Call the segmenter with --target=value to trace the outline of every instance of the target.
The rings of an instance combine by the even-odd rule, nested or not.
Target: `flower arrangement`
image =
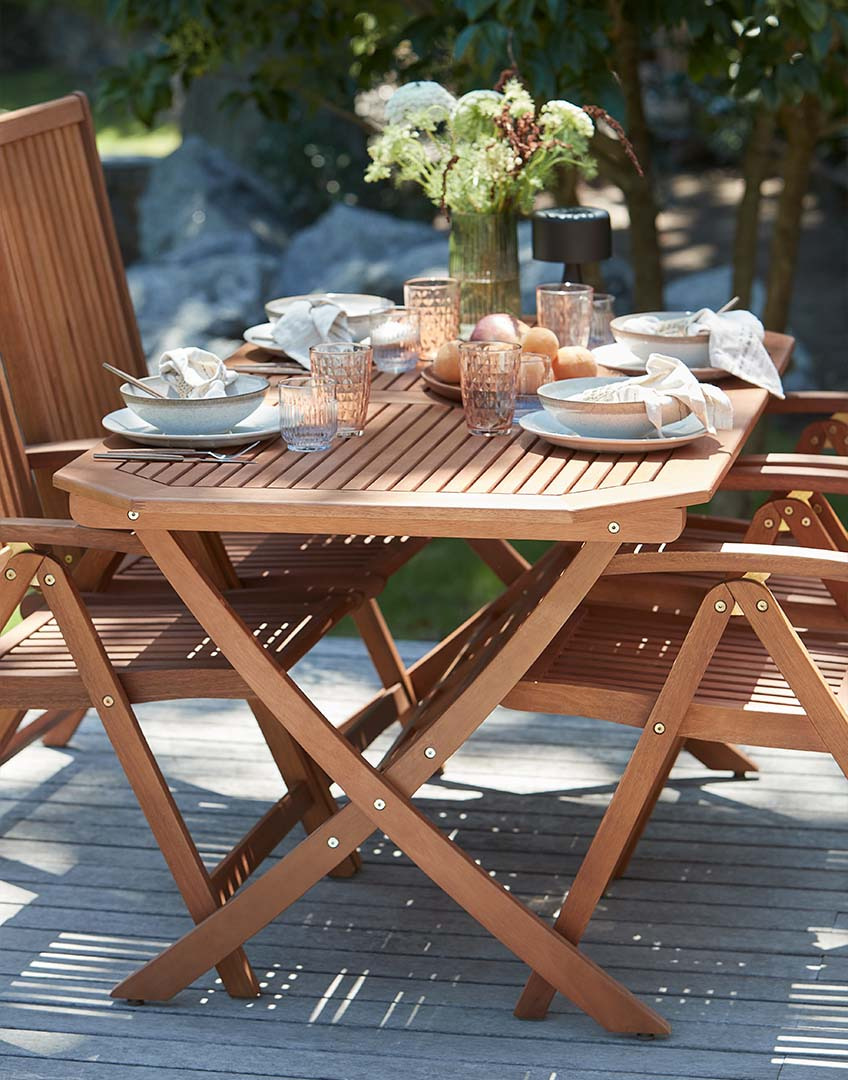
[[[597,166],[587,150],[594,131],[594,122],[585,110],[565,100],[550,100],[538,108],[518,78],[507,78],[501,90],[474,90],[458,99],[437,82],[413,82],[400,87],[387,102],[387,126],[368,148],[372,160],[364,176],[369,183],[391,178],[397,183],[412,181],[419,184],[432,203],[457,213],[530,212],[536,195],[544,188],[554,169],[561,164],[576,166],[588,177],[594,176]]]

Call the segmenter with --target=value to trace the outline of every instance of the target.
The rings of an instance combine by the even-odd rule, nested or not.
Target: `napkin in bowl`
[[[159,361],[159,372],[164,382],[170,387],[174,389],[180,398],[200,399],[226,396],[226,388],[238,378],[238,373],[227,369],[223,361],[213,354],[196,347],[185,347],[171,350],[162,354]]]
[[[654,316],[642,316],[631,319],[625,324],[625,329],[640,333],[694,336],[709,333],[709,348],[710,366],[725,370],[749,383],[763,387],[779,398],[785,397],[781,379],[763,343],[764,327],[758,318],[749,311],[730,311],[719,314],[706,307],[690,316],[673,320],[662,320]]]
[[[577,400],[606,402],[627,401],[643,401],[650,421],[659,433],[662,428],[662,409],[669,399],[675,399],[698,418],[709,433],[714,434],[717,429],[731,429],[733,422],[733,411],[731,401],[722,390],[712,385],[699,383],[688,367],[676,358],[653,352],[646,362],[646,374],[586,390],[577,396]]]
[[[305,367],[310,368],[309,347],[320,343],[353,340],[353,334],[349,327],[346,314],[341,307],[331,301],[322,298],[297,300],[288,305],[283,313],[272,325],[271,334],[275,341],[287,354]]]

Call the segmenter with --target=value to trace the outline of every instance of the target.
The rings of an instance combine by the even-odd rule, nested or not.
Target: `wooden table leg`
[[[352,803],[307,838],[298,848],[199,927],[141,970],[114,990],[115,996],[168,997],[208,967],[224,943],[242,942],[322,877],[327,860],[349,851],[376,827],[386,832],[426,873],[494,935],[600,1023],[614,1031],[668,1033],[667,1023],[558,935],[453,844],[409,801],[409,796],[468,738],[561,627],[619,547],[614,542],[586,545],[495,654],[497,658],[463,688],[421,738],[411,743],[383,776],[370,767],[258,645],[243,624],[167,533],[144,533],[141,539],[166,576],[258,697],[325,771],[343,786]]]

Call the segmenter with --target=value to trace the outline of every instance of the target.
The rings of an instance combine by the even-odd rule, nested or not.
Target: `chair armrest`
[[[127,532],[88,528],[69,520],[30,518],[0,518],[0,533],[3,543],[20,542],[36,546],[53,546],[95,549],[136,554],[146,554],[145,550],[134,534]]]
[[[666,573],[694,573],[711,572],[777,574],[816,578],[823,580],[848,580],[848,553],[790,546],[757,545],[740,543],[713,544],[691,551],[677,549],[659,552],[627,553],[614,556],[603,575]]]
[[[770,398],[767,408],[768,413],[834,414],[838,412],[848,412],[848,394],[844,391],[797,391],[787,393],[784,399]]]
[[[31,469],[44,469],[57,470],[98,444],[101,440],[94,438],[30,445],[25,448],[28,463]]]
[[[740,458],[724,477],[721,485],[723,489],[753,491],[791,490],[795,489],[812,490],[825,494],[848,494],[848,456],[783,453],[769,453],[762,455],[750,455]]]

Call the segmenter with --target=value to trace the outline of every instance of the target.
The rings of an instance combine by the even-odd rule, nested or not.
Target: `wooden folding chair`
[[[848,623],[832,629],[795,627],[763,578],[771,574],[806,580],[848,582],[848,553],[740,544],[702,546],[696,551],[632,552],[614,557],[605,573],[619,582],[620,607],[594,604],[590,598],[570,619],[558,637],[504,700],[508,707],[553,713],[572,712],[642,728],[642,735],[556,921],[555,929],[575,945],[580,939],[609,880],[624,871],[685,739],[740,741],[746,744],[830,752],[848,777]],[[721,574],[725,579],[704,594],[694,618],[661,610],[635,609],[627,604],[630,575],[688,575],[694,571]],[[543,977],[533,973],[515,1011],[519,1017],[543,1018],[555,991]]]
[[[41,510],[51,516],[66,517],[66,499],[52,484],[52,473],[102,435],[101,417],[122,404],[116,380],[101,369],[107,360],[140,377],[147,371],[109,207],[88,104],[84,95],[76,92],[62,99],[0,115],[0,352],[36,482]],[[231,587],[259,585],[270,575],[284,576],[299,584],[334,585],[359,591],[364,599],[351,613],[384,684],[406,683],[403,666],[375,598],[381,584],[424,546],[427,540],[408,537],[237,535],[222,538],[207,534],[196,541],[195,553],[219,582]],[[99,559],[89,555],[78,572],[77,583],[83,588],[127,592],[167,586],[146,555],[100,553]],[[83,716],[70,714],[47,737],[51,745],[64,745]],[[79,554],[66,548],[60,554],[73,565]]]
[[[199,922],[226,899],[299,821],[309,833],[323,825],[339,809],[330,793],[328,779],[272,717],[171,590],[149,590],[143,595],[81,594],[67,564],[51,552],[55,545],[85,549],[80,565],[102,553],[138,554],[144,550],[132,534],[82,528],[71,521],[41,518],[26,455],[12,416],[6,384],[0,371],[0,532],[6,546],[0,548],[0,628],[27,597],[26,614],[18,624],[0,635],[0,763],[71,716],[96,708],[192,917]],[[251,706],[287,791],[211,872],[206,870],[132,710],[133,703],[182,699],[242,698]],[[237,589],[228,598],[276,666],[287,670],[342,618],[362,603],[363,593],[349,588],[292,585],[290,589]],[[240,949],[218,967],[231,994],[254,997],[259,986]],[[331,872],[345,877],[360,865],[355,852],[339,860]],[[48,710],[23,728],[19,726],[27,710]]]

